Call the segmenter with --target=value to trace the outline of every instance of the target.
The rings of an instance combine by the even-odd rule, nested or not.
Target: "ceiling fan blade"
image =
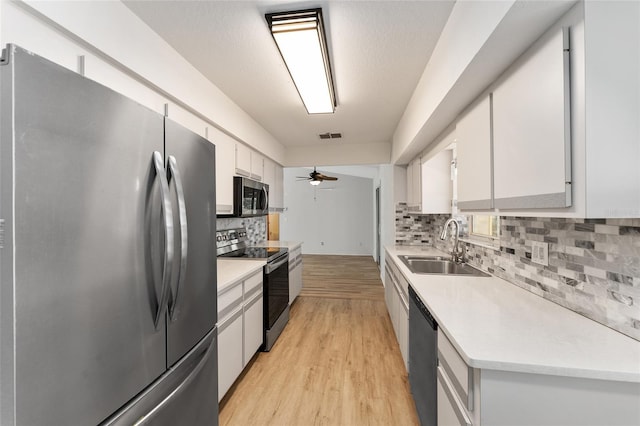
[[[302,179],[311,179],[308,177],[304,177],[298,176],[295,178]]]
[[[318,173],[317,178],[321,180],[332,180],[330,181],[338,180],[338,178],[324,175],[320,173]]]

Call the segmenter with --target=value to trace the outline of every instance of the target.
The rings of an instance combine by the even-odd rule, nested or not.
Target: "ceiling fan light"
[[[311,179],[310,184],[314,186],[320,185],[321,181],[319,180],[312,180]]]
[[[326,113],[334,113],[336,104],[333,82],[322,17],[321,8],[300,11],[266,14],[265,17],[276,44],[306,109],[309,114]]]

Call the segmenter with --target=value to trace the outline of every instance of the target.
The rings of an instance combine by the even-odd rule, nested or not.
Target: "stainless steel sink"
[[[456,263],[445,257],[437,256],[430,257],[418,256],[409,256],[405,255],[400,257],[404,264],[409,268],[411,272],[418,274],[460,275],[483,277],[491,276],[465,263]]]

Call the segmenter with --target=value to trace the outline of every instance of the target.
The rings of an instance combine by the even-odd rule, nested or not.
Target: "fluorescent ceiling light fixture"
[[[273,37],[307,111],[309,114],[328,113],[334,113],[336,104],[333,81],[322,17],[322,12],[320,8],[299,11],[265,14],[266,19]]]

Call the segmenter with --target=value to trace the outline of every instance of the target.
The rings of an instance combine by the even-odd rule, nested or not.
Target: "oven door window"
[[[289,279],[288,275],[289,271],[288,262],[286,262],[270,273],[265,275],[265,288],[267,308],[265,311],[265,324],[267,329],[271,329],[276,321],[287,306],[289,301]]]

